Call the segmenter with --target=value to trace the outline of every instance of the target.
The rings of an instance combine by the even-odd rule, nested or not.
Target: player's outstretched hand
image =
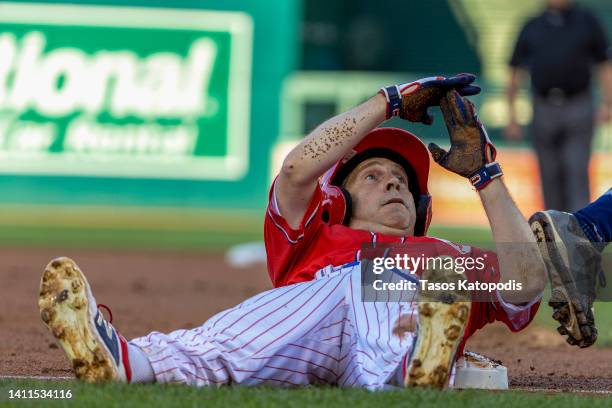
[[[450,90],[439,102],[450,137],[451,147],[446,151],[434,143],[430,143],[428,147],[434,160],[444,168],[465,177],[470,177],[484,166],[495,160],[496,151],[489,138],[483,125],[478,119],[474,105],[455,90]]]
[[[433,115],[428,111],[430,107],[439,105],[439,101],[449,90],[454,89],[461,95],[466,96],[478,94],[482,89],[478,86],[473,84],[476,78],[473,74],[462,73],[448,78],[440,76],[423,78],[413,82],[399,85],[394,85],[382,88],[381,91],[385,96],[387,100],[387,120],[393,116],[398,116],[406,120],[428,124],[433,122]]]

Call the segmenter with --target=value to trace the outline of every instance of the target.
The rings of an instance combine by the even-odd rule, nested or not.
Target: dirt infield
[[[0,249],[0,280],[2,284],[0,303],[0,375],[67,376],[71,373],[62,353],[40,320],[36,304],[39,281],[44,266],[53,257],[64,255],[74,258],[86,273],[98,301],[112,307],[115,324],[128,339],[146,334],[153,330],[165,331],[196,326],[213,314],[270,287],[264,266],[260,266],[247,270],[230,269],[224,262],[222,254],[162,252],[59,251],[50,249]],[[500,360],[508,367],[511,387],[559,390],[612,390],[612,349],[595,348],[580,350],[566,345],[560,337],[553,333],[533,326],[518,334],[512,334],[504,326],[495,324],[478,333],[468,344],[467,348]]]

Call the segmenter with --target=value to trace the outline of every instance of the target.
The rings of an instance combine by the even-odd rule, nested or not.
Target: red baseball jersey
[[[323,194],[320,188],[316,189],[311,199],[302,221],[297,229],[292,229],[280,213],[276,200],[273,183],[269,195],[269,203],[264,225],[264,231],[268,270],[272,282],[275,287],[313,280],[316,272],[328,266],[338,266],[355,261],[360,260],[360,251],[364,243],[402,243],[401,248],[410,256],[420,256],[431,257],[446,255],[455,257],[466,256],[486,259],[485,268],[479,271],[466,271],[468,280],[493,283],[499,281],[500,277],[495,253],[465,245],[458,244],[432,237],[392,236],[360,230],[356,230],[340,224],[330,225],[324,222],[322,215],[322,205]],[[503,301],[497,292],[492,292],[490,302],[473,302],[470,318],[465,333],[465,339],[472,335],[475,331],[494,321],[502,321],[513,331],[519,331],[529,324],[537,311],[540,301],[539,297],[525,305],[514,305]],[[422,271],[416,270],[417,276]]]

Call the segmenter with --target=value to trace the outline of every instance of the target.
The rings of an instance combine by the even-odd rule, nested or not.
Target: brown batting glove
[[[493,162],[496,155],[496,151],[489,138],[484,127],[480,122],[477,117],[474,105],[468,100],[464,98],[455,90],[450,90],[439,102],[450,137],[451,145],[450,150],[446,151],[434,143],[430,143],[428,147],[434,160],[440,165],[450,171],[470,179],[477,189],[483,188],[476,183],[482,182],[481,176],[486,177],[486,173],[494,164],[499,171],[499,175],[491,173],[493,179],[502,174],[498,164]]]
[[[476,75],[463,73],[448,77],[439,76],[424,78],[409,83],[384,87],[379,91],[387,98],[387,109],[386,118],[388,119],[394,116],[398,116],[405,120],[427,124],[431,124],[434,118],[429,111],[429,107],[438,106],[440,100],[449,90],[454,89],[464,96],[478,94],[482,88],[472,83],[476,80]]]

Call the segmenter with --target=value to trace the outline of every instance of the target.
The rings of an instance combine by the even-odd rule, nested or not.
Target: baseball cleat
[[[562,324],[557,330],[563,335],[568,335],[567,342],[572,345],[577,345],[583,348],[592,345],[597,340],[597,331],[594,320],[593,304],[596,294],[596,282],[598,274],[601,270],[601,252],[585,235],[577,220],[572,214],[551,210],[534,213],[529,219],[529,223],[537,241],[545,263],[551,283],[551,298],[548,304],[554,309],[553,318]]]
[[[87,382],[129,382],[131,375],[127,353],[127,342],[105,318],[98,308],[86,278],[74,261],[68,258],[62,257],[53,260],[48,264],[41,279],[40,292],[38,304],[42,320],[48,327],[64,350],[73,367],[76,377]]]
[[[448,385],[453,363],[455,362],[457,349],[462,340],[471,309],[471,301],[469,301],[469,293],[463,293],[459,290],[442,294],[420,291],[418,304],[419,318],[416,339],[409,357],[406,361],[406,368],[404,382],[406,386],[419,386],[439,388],[444,388]],[[439,274],[439,271],[426,271],[421,279],[436,280],[456,280],[460,276],[451,270],[450,275],[432,279],[432,274]]]

